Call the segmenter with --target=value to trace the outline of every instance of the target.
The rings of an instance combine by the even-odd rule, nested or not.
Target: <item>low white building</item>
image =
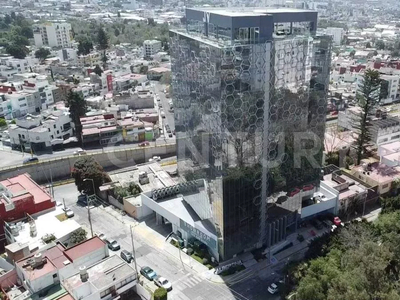
[[[54,146],[74,135],[74,126],[69,114],[68,109],[64,107],[57,109],[53,109],[42,112],[42,115],[28,115],[24,117],[16,119],[16,124],[10,125],[8,130],[10,139],[11,146],[14,148],[19,148],[23,145],[25,148],[29,148],[36,151],[40,151],[51,150],[53,146]]]
[[[372,125],[369,131],[371,135],[371,141],[378,146],[383,144],[400,140],[400,118],[392,116],[386,116],[386,112],[384,112],[374,117],[371,122]],[[359,130],[357,125],[361,116],[361,109],[358,107],[351,107],[344,111],[340,111],[338,115],[338,127],[352,131],[358,134]]]
[[[0,60],[0,76],[6,78],[8,81],[12,79],[15,74],[28,72],[30,70],[28,61],[25,59],[17,59],[11,56],[7,56],[5,57],[1,57]]]
[[[109,257],[98,263],[87,268],[82,266],[79,273],[63,281],[63,286],[75,300],[98,300],[102,299],[106,300],[110,299],[114,299],[125,292],[133,288],[137,282],[136,272],[133,267],[116,255]]]

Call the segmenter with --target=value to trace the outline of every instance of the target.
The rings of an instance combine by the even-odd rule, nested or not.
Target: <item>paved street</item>
[[[21,165],[24,159],[29,157],[32,155],[29,153],[23,153],[19,151],[13,150],[7,146],[3,146],[0,142],[0,155],[4,155],[8,159],[0,159],[0,168],[5,167],[16,165]],[[56,151],[52,153],[40,154],[33,154],[41,160],[44,160],[58,158],[73,155],[74,151],[82,148],[76,147],[74,148],[70,148],[60,151]],[[130,149],[139,147],[139,144],[120,144],[122,145],[103,147],[105,148],[100,147],[95,149],[84,149],[88,154],[98,152],[103,150],[108,151],[123,149],[128,148]],[[165,140],[160,138],[155,142],[150,142],[150,145],[163,145],[169,143],[174,143],[175,135],[173,139],[169,139]]]
[[[137,226],[134,230],[134,240],[138,267],[149,266],[172,282],[174,290],[170,292],[171,299],[182,300],[200,300],[219,299],[223,300],[238,299],[242,300],[255,299],[252,295],[252,289],[246,291],[245,295],[240,294],[231,289],[224,284],[215,284],[210,282],[187,266],[183,266],[179,259],[161,250],[163,245],[147,244],[135,233]],[[120,215],[110,206],[105,208],[97,207],[92,207],[91,212],[93,231],[104,233],[110,239],[116,239],[120,244],[122,249],[132,250],[129,226],[134,220],[127,216]],[[74,219],[84,227],[88,231],[90,236],[90,228],[87,215],[87,208],[76,204],[78,193],[74,184],[68,184],[60,186],[54,188],[56,201],[62,202],[64,198],[67,207],[71,208],[75,214]],[[111,254],[119,255],[119,253],[110,251]],[[263,297],[263,299],[276,299]],[[266,289],[263,290],[265,296]]]

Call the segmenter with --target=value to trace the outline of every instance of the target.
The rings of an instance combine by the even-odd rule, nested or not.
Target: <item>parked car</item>
[[[292,197],[299,193],[300,193],[301,190],[299,188],[295,188],[289,192],[288,195],[290,197]]]
[[[83,155],[87,154],[85,150],[81,149],[74,151],[74,153],[73,154],[77,156],[82,155]]]
[[[65,208],[63,209],[65,214],[68,218],[74,217],[74,212],[69,208]]]
[[[329,220],[323,220],[322,222],[325,227],[330,228],[332,227],[333,223]]]
[[[126,250],[122,250],[120,254],[121,258],[125,260],[125,261],[129,263],[133,260],[133,256],[132,253]]]
[[[108,246],[109,249],[113,251],[116,251],[120,249],[120,247],[119,243],[115,240],[111,240],[107,242]]]
[[[154,278],[158,276],[157,275],[155,271],[149,267],[147,266],[143,267],[142,267],[140,271],[141,274],[148,279],[148,280],[153,281]]]
[[[107,241],[106,235],[103,233],[96,233],[97,236],[103,241]]]
[[[86,194],[82,194],[78,196],[78,200],[77,201],[78,203],[83,205],[87,205],[87,196]]]
[[[159,287],[163,287],[164,288],[168,291],[172,290],[172,284],[165,278],[160,276],[156,276],[154,279],[154,283]]]
[[[172,135],[174,134],[170,133],[167,135],[171,138],[174,136]]]
[[[314,189],[314,185],[310,184],[303,186],[302,190],[305,191],[309,191]]]
[[[342,222],[340,218],[338,217],[334,217],[333,222],[336,226],[338,226],[342,224]]]
[[[150,145],[151,144],[147,141],[143,141],[145,142],[141,142],[139,145],[139,147],[145,147]]]
[[[39,159],[36,157],[29,157],[31,158],[27,158],[23,160],[23,164],[29,164],[39,162]]]
[[[161,112],[161,117],[164,118],[166,117],[164,111]]]
[[[268,292],[271,294],[276,294],[278,291],[278,286],[274,283],[272,283],[268,288]]]
[[[313,226],[317,229],[319,229],[319,230],[323,228],[323,226],[321,222],[322,221],[320,221],[317,219],[313,219],[311,222]]]

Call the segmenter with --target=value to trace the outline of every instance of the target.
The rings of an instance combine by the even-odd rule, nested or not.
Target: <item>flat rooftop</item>
[[[52,199],[45,189],[36,184],[36,182],[32,180],[30,176],[26,173],[4,180],[0,182],[3,186],[10,190],[13,195],[12,201],[18,201],[27,197],[27,195],[31,195],[35,204],[37,204],[48,201],[51,201]]]
[[[31,237],[30,232],[30,226],[29,222],[25,220],[23,221],[10,222],[7,224],[14,224],[18,229],[18,236],[14,236],[15,243],[23,244],[28,243],[31,251],[37,248],[41,249],[42,248],[47,245],[42,239],[46,235],[53,234],[57,240],[58,239],[62,238],[81,227],[75,220],[71,219],[60,221],[56,216],[64,213],[60,207],[56,207],[56,209],[41,215],[34,217],[37,233],[36,237]]]
[[[125,279],[135,275],[135,270],[127,263],[118,256],[114,255],[109,257],[87,269],[88,277],[88,282],[82,282],[79,273],[69,278],[64,281],[64,285],[68,291],[72,291],[76,289],[85,284],[89,284],[95,289],[92,289],[92,293],[96,290],[102,290],[112,285],[113,282],[119,282]]]
[[[64,251],[64,254],[72,261],[73,261],[83,256],[102,248],[104,248],[105,244],[99,237],[95,236],[91,238]]]

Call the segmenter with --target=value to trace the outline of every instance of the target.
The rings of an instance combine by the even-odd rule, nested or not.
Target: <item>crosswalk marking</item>
[[[177,289],[181,290],[187,287],[188,288],[192,288],[204,280],[194,275],[189,274],[188,276],[182,278],[174,283],[173,282],[173,286],[179,288]]]

